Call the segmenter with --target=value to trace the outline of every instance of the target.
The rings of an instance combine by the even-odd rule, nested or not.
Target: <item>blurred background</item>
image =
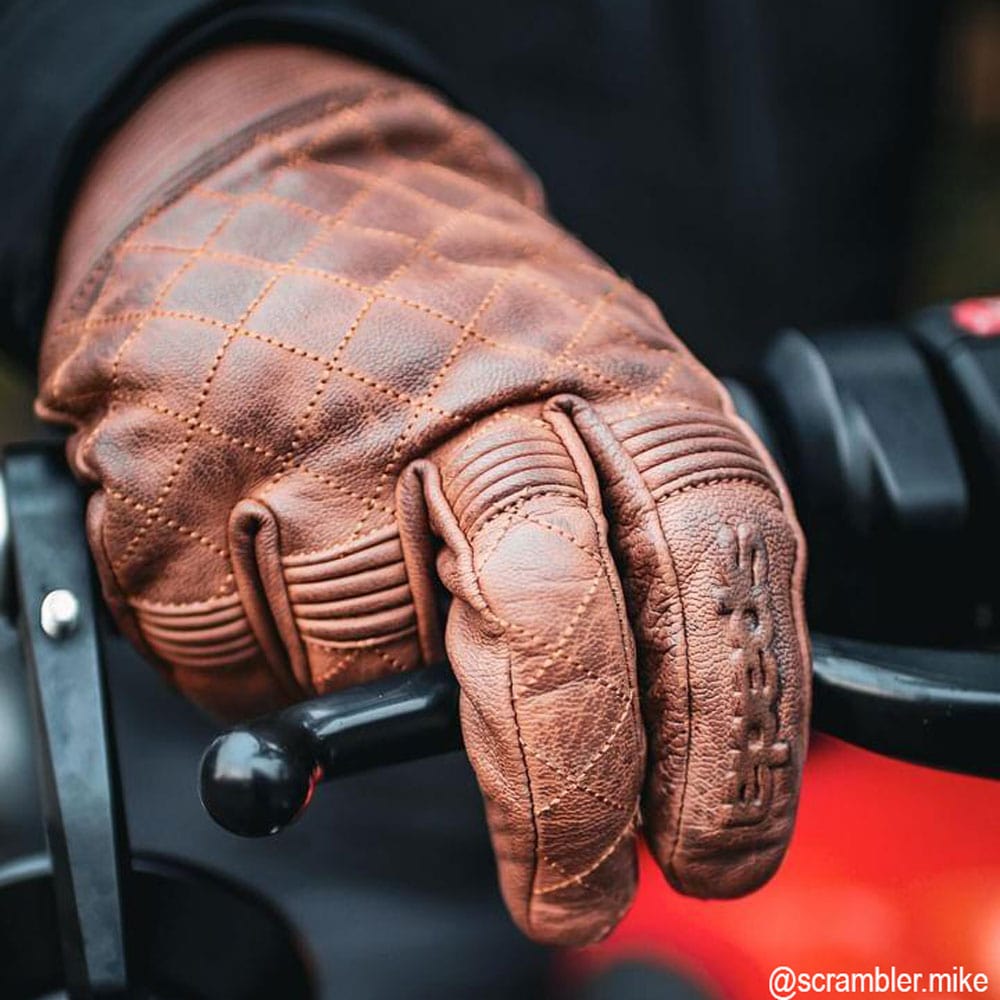
[[[900,302],[902,312],[940,300],[996,292],[1000,285],[1000,4],[993,0],[966,0],[955,4],[954,25],[945,43],[944,67],[935,101],[933,140],[926,163],[921,167],[915,211],[913,246]]]
[[[604,945],[564,959],[566,981],[581,983],[598,969],[617,969],[615,975],[641,978],[646,964],[675,970],[679,976],[673,997],[762,995],[768,969],[782,963],[805,971],[867,969],[874,965],[937,969],[959,964],[989,974],[1000,990],[1000,795],[990,782],[938,773],[879,758],[830,739],[818,739],[810,757],[798,830],[788,862],[770,887],[740,903],[706,904],[685,900],[668,891],[644,857],[645,876],[638,903],[618,932]],[[933,302],[1000,291],[1000,4],[991,0],[963,0],[952,4],[941,71],[935,83],[932,142],[919,166],[903,280],[893,291],[900,315]],[[0,637],[0,803],[17,800],[35,780],[24,742],[23,692],[14,673],[16,637],[6,631]],[[0,360],[0,444],[37,433],[31,414],[31,377]],[[39,844],[38,816],[0,811],[0,862]],[[165,743],[189,731],[198,746],[211,730],[179,708],[177,718],[156,723]],[[191,802],[138,821],[141,836],[156,841],[158,828],[182,815],[199,824],[192,785]],[[243,860],[268,857],[242,847]],[[192,774],[197,754],[183,750]],[[586,996],[614,996],[595,987]],[[429,818],[429,832],[440,835]]]
[[[940,37],[940,68],[933,85],[931,141],[916,169],[916,183],[908,227],[909,237],[898,288],[891,290],[897,317],[936,301],[996,292],[1000,287],[1000,4],[995,0],[959,0],[947,5],[946,29]],[[30,430],[31,384],[0,356],[0,440],[16,439]],[[887,316],[845,315],[843,303],[838,303],[834,314],[816,317],[817,324],[884,320]],[[394,0],[379,0],[372,8],[404,19]],[[768,310],[780,323],[796,321],[796,317],[783,315],[780,302]],[[518,140],[516,110],[509,112],[508,138]],[[696,345],[700,332],[695,321],[687,334]],[[718,353],[709,334],[704,349],[713,357]],[[642,284],[655,295],[658,276]],[[669,319],[676,316],[667,302],[661,302]],[[748,316],[745,321],[752,327],[758,317]],[[910,186],[912,178],[900,178],[900,184]],[[661,278],[669,290],[670,274]],[[581,220],[570,218],[570,225],[579,225]],[[625,260],[627,271],[635,264]]]

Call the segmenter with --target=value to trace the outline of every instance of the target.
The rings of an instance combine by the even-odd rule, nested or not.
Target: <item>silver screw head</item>
[[[40,624],[43,632],[52,639],[59,640],[68,636],[78,627],[80,615],[80,604],[74,593],[66,589],[57,589],[47,594],[42,602],[40,610]]]

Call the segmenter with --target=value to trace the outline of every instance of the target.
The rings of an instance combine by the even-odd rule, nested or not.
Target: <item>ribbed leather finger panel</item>
[[[135,614],[145,639],[154,652],[168,662],[187,667],[224,667],[243,662],[257,652],[257,644],[238,597],[234,594],[212,601],[183,605],[134,604]]]
[[[402,638],[415,632],[416,616],[397,529],[392,525],[368,537],[336,549],[290,556],[283,559],[285,580],[296,624],[303,639],[333,646],[353,647],[374,645]]]
[[[445,466],[444,485],[445,493],[463,530],[472,536],[491,514],[522,498],[544,492],[559,492],[586,501],[580,478],[563,444],[543,422],[510,418],[497,420],[484,432],[463,445]]]
[[[735,480],[754,482],[774,493],[774,483],[753,447],[732,423],[720,414],[687,408],[663,407],[644,414],[628,416],[612,423],[613,431],[635,463],[655,499],[659,500],[679,491],[712,481]]]

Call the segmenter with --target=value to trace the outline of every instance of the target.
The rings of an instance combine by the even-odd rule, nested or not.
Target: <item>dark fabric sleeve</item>
[[[171,70],[198,53],[223,44],[250,40],[291,41],[332,46],[450,91],[441,74],[416,43],[343,0],[285,3],[222,3],[203,0],[86,0],[15,0],[0,18],[0,117],[5,131],[0,149],[0,349],[30,369],[34,364],[52,280],[52,267],[60,233],[75,192],[94,153],[104,139]]]

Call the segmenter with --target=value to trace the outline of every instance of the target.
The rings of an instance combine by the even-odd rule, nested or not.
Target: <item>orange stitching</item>
[[[513,449],[513,453],[507,455],[504,462],[514,458],[532,457],[565,458],[565,450],[560,448],[558,441],[540,436],[499,439],[493,442],[485,449],[474,449],[465,444],[461,447],[447,467],[448,481],[451,487],[466,475],[471,465],[492,455],[495,464],[486,467],[483,471],[489,471],[496,467],[495,457],[498,452]],[[482,473],[477,473],[469,482],[475,482]],[[536,449],[528,451],[517,451],[520,449]]]
[[[557,535],[567,541],[589,557],[591,561],[603,566],[603,562],[597,548],[592,548],[583,544],[571,534],[532,515],[523,513],[519,515],[525,520]]]
[[[120,387],[119,370],[122,359],[131,344],[145,326],[148,320],[180,279],[194,264],[197,257],[236,215],[238,208],[234,206],[229,212],[225,213],[209,233],[199,248],[189,254],[179,267],[170,274],[159,289],[144,317],[139,320],[123,341],[116,352],[112,364],[109,403],[103,415],[89,434],[81,449],[83,453],[89,453],[102,427],[116,408],[116,397]],[[90,342],[90,336],[82,339],[81,348]],[[115,565],[111,569],[115,573]]]
[[[390,90],[376,90],[346,106],[342,94],[331,96],[314,118],[304,122],[294,122],[284,128],[259,133],[247,147],[213,171],[212,176],[216,175],[223,169],[248,156],[264,145],[273,144],[275,140],[290,132],[307,127],[319,118],[337,111],[355,110],[384,99],[388,100],[408,91],[408,88]],[[109,253],[117,260],[128,248],[130,243],[145,229],[190,189],[190,185],[150,208],[120,235],[102,259]],[[285,162],[273,169],[268,181],[268,187],[290,164],[290,160],[296,154],[283,152],[275,147],[275,154],[286,157]],[[248,202],[247,196],[238,196],[233,201],[232,211],[224,216],[215,228],[221,230],[233,215]],[[95,283],[94,276],[102,269],[100,263],[91,269],[81,282],[81,286]],[[214,229],[195,252],[205,247],[217,233]],[[176,252],[184,254],[192,253],[188,248],[176,248]],[[75,302],[80,292],[79,287],[70,300]],[[325,138],[322,132],[313,142]],[[311,143],[304,148],[312,149]],[[82,346],[90,342],[85,339]],[[170,290],[161,290],[164,294]]]
[[[474,339],[479,341],[500,351],[518,356],[542,358],[551,361],[554,357],[542,348],[532,348],[528,345],[514,344],[497,341],[473,329],[469,334]],[[626,396],[636,396],[636,390],[630,389],[618,382],[588,363],[577,359],[563,358],[558,363],[580,371],[598,381]]]
[[[591,582],[587,590],[571,613],[566,624],[560,632],[556,642],[551,648],[549,653],[534,673],[530,683],[534,684],[538,683],[550,667],[556,662],[563,650],[573,636],[584,612],[592,602],[597,592],[601,577],[601,573],[597,573]],[[515,630],[528,635],[532,634],[525,629],[517,629],[515,625]],[[519,511],[514,517],[524,517]]]
[[[754,486],[761,490],[769,499],[772,505],[780,507],[781,503],[776,493],[762,482],[754,478],[738,476],[734,477],[726,477],[711,479],[685,486],[655,498],[657,504],[684,493],[698,490],[717,485],[728,484],[738,484]]]
[[[504,407],[476,423],[476,428],[463,439],[459,452],[460,454],[470,449],[472,445],[495,430],[493,425],[507,419],[518,421],[535,430],[541,429],[551,435],[551,428],[545,421],[538,417],[528,417]]]
[[[634,690],[630,684],[623,687],[586,666],[584,662],[569,650],[564,649],[561,653],[562,657],[575,673],[588,678],[601,686],[624,705],[631,704],[634,694]],[[539,646],[543,646],[542,637],[522,626],[512,625],[513,629],[529,641]],[[532,680],[536,683],[542,678],[540,673]]]
[[[547,887],[533,890],[533,895],[544,895],[553,893],[574,884],[584,885],[586,879],[600,868],[614,853],[622,842],[633,833],[636,827],[639,811],[639,807],[637,803],[630,819],[620,832],[595,862],[580,872],[566,877],[564,881]],[[544,858],[554,867],[562,871],[563,869],[549,858]]]
[[[176,318],[233,332],[270,345],[319,364],[327,364],[329,359],[310,351],[267,335],[210,317],[181,310],[160,309],[153,313],[148,314],[153,318]],[[415,406],[421,406],[448,419],[458,419],[454,414],[428,403],[421,403],[410,396],[383,384],[343,364],[336,366],[334,370],[383,394]]]
[[[459,420],[458,416],[431,404],[423,402],[373,379],[361,372],[342,364],[338,364],[333,367],[334,371],[392,398],[410,405],[418,410],[425,409],[449,420]],[[318,363],[325,362],[321,356],[270,336],[250,330],[242,330],[243,335]]]
[[[574,776],[575,780],[581,781],[600,761],[610,750],[632,712],[634,697],[634,692],[630,692],[627,697],[622,700],[622,712],[615,722],[612,731],[602,746],[591,756]],[[558,800],[552,800],[554,804]]]
[[[677,343],[647,344],[627,324],[608,316],[605,321],[618,333],[627,338],[638,348],[655,353],[663,351],[677,352]],[[246,197],[266,199],[317,221],[328,219],[329,215],[302,203],[267,192],[252,192]],[[589,310],[591,305],[573,296],[563,289],[535,277],[525,276],[527,283],[564,300],[582,310]],[[349,228],[398,239],[407,242],[416,242],[416,238],[394,230],[348,223]],[[461,261],[427,248],[425,251],[430,257],[465,268],[497,270],[500,266]],[[395,182],[395,186],[438,209],[454,207],[401,182]],[[596,271],[606,281],[618,282],[631,288],[628,282],[608,266],[602,268],[587,263],[586,268]],[[506,229],[508,235],[522,235],[516,228],[490,216],[475,212],[469,213]],[[215,192],[205,189],[207,195],[223,199],[230,199],[234,197],[223,192]],[[335,169],[344,165],[324,163],[317,166]],[[357,173],[366,174],[370,172],[355,168]],[[163,246],[158,248],[165,251],[173,248]],[[643,317],[645,323],[652,323],[648,317]],[[581,268],[585,262],[579,262]],[[571,264],[579,263],[574,260]]]
[[[197,429],[244,449],[272,459],[278,458],[278,452],[231,434],[198,418],[194,425]],[[305,473],[325,485],[330,486],[352,499],[362,502],[367,498],[363,495],[355,492],[335,481],[332,477],[314,469],[302,462],[296,462],[294,468]],[[148,401],[143,398],[127,396],[122,400],[189,424],[191,419],[180,412],[160,404]],[[384,504],[380,510],[389,515],[395,514],[393,508]],[[375,528],[373,533],[383,529]]]
[[[209,538],[192,529],[188,528],[171,518],[167,518],[162,513],[158,513],[154,516],[154,520],[161,523],[165,526],[194,539],[224,560],[228,561],[228,553]],[[120,490],[105,486],[104,491],[112,497],[142,513],[148,513],[151,508]]]
[[[294,464],[292,458],[298,447],[306,425],[313,411],[333,373],[337,370],[337,362],[346,345],[353,337],[375,302],[377,297],[372,293],[359,311],[331,357],[324,365],[324,370],[304,411],[297,422],[289,448],[280,458],[280,468],[262,494],[278,483]],[[326,228],[327,234],[361,202],[371,196],[377,188],[377,183],[373,182],[365,187],[361,188],[347,201],[338,215]],[[294,259],[288,265],[294,265]],[[296,256],[304,256],[304,252]]]
[[[618,292],[620,286],[616,286],[605,293],[592,305],[576,331],[555,356],[546,368],[542,381],[538,387],[537,393],[541,394],[548,386],[552,380],[549,371],[567,357],[582,340],[600,314]]]
[[[266,201],[316,222],[325,223],[331,218],[329,214],[304,203],[267,191],[252,191],[244,197],[249,200]],[[592,304],[574,296],[564,289],[528,273],[524,278],[526,283],[585,312],[591,310]],[[421,242],[418,238],[399,230],[344,221],[341,226],[356,232],[386,237],[410,245],[416,245]],[[678,344],[667,341],[654,345],[641,340],[630,326],[608,316],[605,321],[620,334],[631,339],[637,347],[654,352],[678,350]],[[505,265],[480,263],[458,259],[426,246],[423,252],[430,258],[466,269],[495,271],[504,269]],[[132,243],[129,249],[139,252],[179,252],[179,248],[166,244],[146,244]],[[237,197],[228,193],[198,186],[191,190],[209,198],[229,203]],[[609,266],[602,274],[606,280],[621,284],[641,295],[629,282]],[[439,207],[445,207],[447,203],[431,199]],[[650,322],[647,317],[642,317],[644,325]],[[479,191],[477,201],[483,197],[483,192]]]
[[[419,202],[425,207],[430,207],[435,210],[455,207],[401,181],[389,185],[399,194]],[[423,161],[412,161],[392,153],[388,154],[416,168],[444,170],[451,181],[467,180],[476,189],[483,189],[481,182],[471,179],[466,179],[461,173],[450,168]],[[475,219],[501,231],[505,236],[523,239],[523,234],[512,224],[482,212],[472,212]],[[501,196],[505,202],[508,201],[525,215],[526,220],[537,226],[550,230],[556,227],[552,222],[508,196]],[[325,162],[316,165],[352,177],[370,174],[369,170],[340,163]],[[591,265],[587,265],[592,269],[596,269]]]
[[[552,650],[552,654],[559,653],[568,643],[586,607],[592,599],[602,576],[614,596],[624,659],[628,661],[628,651],[624,638],[627,625],[610,577],[610,572],[602,550],[595,553],[567,533],[518,510],[512,517],[533,523],[551,530],[573,544],[588,557],[596,554],[600,570],[586,594]],[[574,657],[568,663],[603,685],[606,689],[615,693],[622,699],[623,711],[606,742],[574,777],[584,791],[592,791],[583,784],[582,779],[610,749],[633,709],[635,694],[631,676],[626,677],[627,692],[618,688],[609,681],[587,668]],[[555,660],[555,655],[550,655],[534,673],[533,683],[537,683]],[[530,637],[537,645],[539,637],[518,625],[515,630]],[[561,794],[551,801],[542,811],[548,811],[562,799]],[[596,531],[598,526],[591,513],[591,519]]]
[[[312,556],[329,554],[331,559],[340,557],[341,553],[336,551],[345,545],[346,540],[339,536],[336,540],[325,543],[317,548],[296,550],[282,555],[282,562],[284,566],[304,565],[296,561]],[[352,541],[362,541],[383,532],[387,532],[383,542],[398,541],[399,536],[394,523],[376,526]],[[390,515],[394,514],[393,507],[385,506],[382,511]],[[351,493],[352,497],[359,500],[367,499],[361,495]],[[390,528],[394,529],[390,534],[386,531]],[[352,549],[351,555],[358,550]]]
[[[228,348],[251,315],[265,300],[279,279],[279,275],[273,275],[263,286],[238,320],[234,329],[229,331],[217,350],[210,368],[202,384],[190,420],[197,422],[219,367]],[[196,429],[189,424],[184,438],[170,472],[157,497],[151,510],[159,513],[176,480]],[[146,533],[152,522],[148,517],[146,523],[137,530],[114,565],[113,570],[125,564]],[[300,255],[305,253],[325,237],[325,232],[320,230],[298,250]]]
[[[637,405],[635,410],[629,412],[624,419],[633,418],[639,415],[646,407],[663,394],[677,375],[680,365],[678,357],[674,356],[653,387],[647,393],[637,400]]]
[[[265,190],[271,187],[280,174],[306,158],[319,142],[323,141],[321,134],[300,149],[286,156],[285,162],[271,172]],[[221,232],[247,200],[240,198],[235,201],[233,207],[213,229],[199,248],[186,262],[190,267],[198,257]],[[219,351],[203,386],[192,419],[196,419],[207,396],[209,386],[234,332],[230,330]],[[236,323],[238,331],[246,321],[265,299],[279,278],[279,274],[273,274]],[[379,185],[376,178],[360,188],[351,197],[341,210],[345,215],[355,203]],[[322,240],[323,234],[321,230],[301,248],[287,264],[294,265],[296,258],[303,256]],[[190,439],[190,434],[185,440],[168,481],[163,490],[163,499],[169,491],[172,477],[177,473]],[[158,308],[168,290],[162,288],[152,306],[152,312]],[[127,557],[131,542],[122,558]],[[254,146],[259,145],[255,139]]]
[[[248,193],[247,198],[269,202],[324,225],[330,219],[330,215],[303,203],[270,192],[256,191]],[[634,347],[653,353],[678,352],[678,345],[667,340],[655,344],[647,343],[628,325],[607,315],[603,320],[619,335],[628,339]],[[564,289],[532,276],[528,272],[523,278],[524,282],[585,312],[591,309],[592,305],[572,295]],[[407,233],[383,227],[369,226],[344,220],[340,226],[361,233],[387,237],[412,246],[418,245],[421,241]],[[505,265],[489,264],[461,260],[425,246],[422,252],[431,259],[465,269],[492,271],[504,270]],[[130,249],[137,252],[179,252],[178,248],[165,244],[132,244]],[[230,202],[234,196],[207,188],[197,187],[192,189],[210,198]],[[639,294],[627,280],[608,267],[605,278],[621,284]],[[650,324],[649,318],[641,317],[644,324]],[[657,332],[661,332],[655,327],[650,327]],[[665,327],[663,332],[670,333]]]
[[[360,650],[349,650],[335,661],[333,665],[314,677],[313,682],[316,686],[324,683],[336,675],[345,672],[357,658],[359,654]],[[308,639],[302,641],[307,645],[313,645]]]
[[[492,556],[499,548],[515,521],[513,514],[528,501],[529,496],[527,495],[501,508],[484,522],[482,528],[489,522],[493,522],[504,516],[508,517],[508,522],[497,535],[491,547],[478,554],[473,546],[473,569],[477,576],[481,576],[484,568]],[[470,535],[467,540],[472,548],[474,539],[479,533],[475,535]],[[548,491],[545,495],[551,495]]]
[[[220,251],[210,251],[204,255],[209,258],[238,260],[270,270],[302,276],[312,276],[368,294],[374,290],[370,287],[322,270],[297,265],[293,267],[287,264],[273,264],[263,259],[252,258]],[[551,364],[555,362],[554,356],[543,348],[533,348],[528,345],[498,341],[474,329],[469,329],[468,336],[498,350],[515,356],[544,359]],[[579,371],[625,396],[635,398],[639,390],[629,388],[608,376],[598,368],[582,360],[567,357],[559,359],[557,363]],[[456,318],[417,301],[386,291],[379,291],[379,296],[433,317],[447,324],[463,330],[466,325]],[[160,309],[148,315],[175,315],[226,329],[229,325],[213,318],[171,310]],[[298,348],[289,348],[322,363],[325,359]],[[523,261],[503,273],[511,275]],[[256,335],[260,339],[267,339],[262,335]],[[277,346],[287,346],[279,342]]]
[[[539,450],[531,451],[529,444],[521,443],[525,447],[482,469],[466,479],[465,483],[457,488],[458,476],[453,477],[450,486],[450,502],[460,518],[478,505],[491,493],[498,491],[505,492],[511,478],[529,474],[538,477],[539,485],[558,485],[557,476],[561,474],[576,475],[577,471],[565,454]],[[500,496],[495,496],[489,506],[501,500]],[[535,460],[526,468],[523,463],[531,459]],[[522,492],[523,487],[519,487],[514,493]],[[548,472],[554,473],[553,477],[547,476]]]
[[[136,598],[129,601],[139,614],[155,614],[159,611],[175,611],[182,608],[190,609],[192,616],[233,609],[241,604],[234,593],[226,596],[234,598],[224,603],[217,597],[192,601],[179,601],[175,602],[153,601]]]
[[[586,785],[575,780],[569,772],[559,766],[535,749],[529,749],[528,752],[537,760],[567,782],[573,787],[585,793],[597,801],[614,809],[623,812],[629,809],[627,805],[614,801]],[[547,804],[539,809],[536,815],[540,817],[551,811],[561,800],[565,796],[558,796]]]
[[[326,651],[338,649],[350,649],[357,650],[370,649],[375,646],[404,639],[416,634],[416,626],[409,626],[385,635],[375,635],[365,639],[353,640],[323,640],[304,633],[300,624],[299,629],[302,640],[306,644]]]
[[[148,315],[149,310],[132,310],[120,313],[95,316],[91,315],[84,319],[67,320],[57,324],[49,330],[47,336],[63,336],[70,333],[75,333],[95,328],[138,320]]]
[[[377,656],[399,672],[406,672],[412,668],[385,651],[374,646],[371,651]]]
[[[618,907],[608,922],[607,922],[595,933],[595,940],[601,941],[611,930],[617,926],[625,914],[631,907],[633,900],[629,895],[620,907]],[[613,898],[611,892],[604,892],[608,898]]]
[[[366,301],[355,317],[346,334],[338,344],[326,365],[315,392],[298,425],[289,451],[288,456],[294,453],[302,431],[315,404],[319,399],[332,373],[337,370],[337,363],[341,355],[378,299],[380,292],[401,276],[418,260],[423,247],[430,244],[465,214],[466,208],[447,218],[424,237],[422,241],[412,248],[410,254],[387,276],[375,286],[371,290]],[[282,456],[282,469],[276,473],[269,488],[278,482],[286,472],[286,456]],[[375,190],[375,184],[370,189]],[[336,224],[336,219],[331,226]]]
[[[473,326],[493,303],[497,295],[512,279],[517,269],[516,265],[500,276],[483,298],[470,318],[463,326],[461,333],[427,390],[421,398],[420,403],[429,400],[438,389],[448,369],[457,357],[465,343],[473,333]],[[353,529],[352,538],[360,530],[373,508],[373,504],[380,496],[402,452],[420,412],[419,407],[411,416],[394,444],[389,460],[379,477],[370,504]],[[551,244],[557,243],[560,238],[558,234]],[[544,252],[539,248],[538,253]]]

